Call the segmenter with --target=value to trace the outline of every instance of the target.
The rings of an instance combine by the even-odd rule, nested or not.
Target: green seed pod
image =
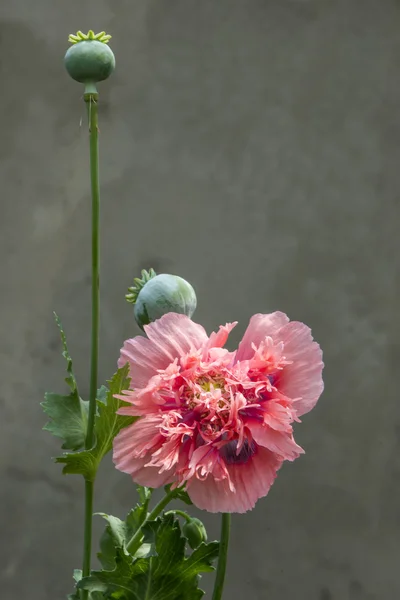
[[[191,518],[190,520],[185,522],[182,528],[182,532],[187,539],[189,545],[193,550],[197,548],[202,542],[207,543],[207,535],[206,530],[203,523],[199,519],[195,518]]]
[[[184,314],[191,318],[196,308],[197,302],[195,291],[191,285],[185,280],[178,276],[167,274],[156,275],[152,269],[148,272],[142,270],[142,279],[135,279],[135,286],[128,289],[130,293],[126,297],[128,301],[134,304],[134,315],[137,323],[142,330],[146,325],[153,321],[170,312]]]
[[[115,67],[115,58],[113,53],[107,44],[111,36],[107,36],[103,31],[99,34],[95,34],[90,30],[87,35],[79,32],[75,35],[70,35],[69,40],[73,45],[67,50],[64,60],[65,67],[71,77],[75,80],[84,84],[100,82],[106,79],[111,75]]]

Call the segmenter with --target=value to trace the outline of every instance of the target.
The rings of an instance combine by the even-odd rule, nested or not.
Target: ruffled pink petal
[[[225,344],[228,338],[230,333],[237,324],[239,322],[235,322],[231,323],[228,323],[224,326],[220,326],[218,331],[211,333],[209,340],[207,344],[207,349],[212,348],[222,348]]]
[[[309,412],[316,404],[324,388],[322,377],[322,372],[324,365],[322,359],[322,351],[319,345],[313,339],[310,328],[299,322],[291,322],[280,330],[279,335],[284,343],[284,356],[293,363],[287,366],[282,372],[277,385],[280,391],[287,396],[296,400],[293,404],[298,416]]]
[[[149,391],[146,388],[137,392],[132,390],[128,391],[124,394],[117,394],[113,397],[131,405],[128,407],[122,407],[117,410],[117,414],[132,416],[144,416],[158,413],[160,408],[165,402],[157,393],[157,389]]]
[[[179,456],[181,436],[175,436],[164,442],[161,446],[157,451],[153,453],[151,460],[149,463],[150,466],[154,466],[158,468],[160,472],[168,471],[168,470],[172,471],[176,466],[179,460]]]
[[[259,445],[264,447],[280,456],[285,460],[292,461],[299,457],[304,451],[295,441],[291,433],[275,430],[267,425],[254,421],[248,420],[247,425],[255,442]]]
[[[113,461],[117,469],[123,472],[130,474],[133,480],[140,485],[156,488],[174,481],[174,469],[159,473],[160,468],[145,466],[151,460],[149,455],[139,456],[145,454],[147,449],[157,447],[165,439],[159,433],[155,426],[148,422],[149,427],[144,427],[140,424],[136,423],[121,430],[114,440]]]
[[[254,356],[254,346],[258,347],[265,339],[268,336],[276,339],[278,333],[281,328],[289,322],[287,315],[281,312],[276,312],[268,314],[257,314],[252,317],[237,350],[236,359],[238,361],[248,360]]]
[[[137,416],[137,414],[134,407],[132,406],[124,406],[119,408],[116,412],[116,414],[128,416]],[[127,396],[117,395],[116,394],[115,398],[120,399],[124,401],[126,401]]]
[[[287,406],[281,404],[279,400],[272,399],[265,403],[258,409],[263,411],[263,417],[264,423],[274,430],[292,432],[292,423],[295,419],[296,415],[295,411]]]
[[[216,481],[210,474],[204,482],[194,478],[190,481],[187,491],[193,503],[199,508],[215,513],[221,512],[236,513],[243,513],[253,508],[258,499],[267,495],[279,469],[284,461],[265,448],[259,447],[253,457],[245,464],[227,466],[231,481],[236,491],[232,492],[227,479]]]
[[[174,313],[168,313],[155,321],[144,327],[145,331],[154,348],[168,359],[168,364],[172,362],[176,359],[201,348],[208,342],[208,337],[203,327],[193,321],[185,315]]]
[[[140,336],[127,340],[121,350],[118,366],[120,368],[128,362],[130,366],[131,388],[143,388],[147,386],[150,379],[160,370],[166,369],[176,358],[180,357],[194,349],[202,348],[208,341],[208,337],[203,327],[195,323],[185,315],[169,313],[145,327],[147,338]]]
[[[229,486],[229,475],[224,461],[220,459],[218,450],[214,447],[208,444],[199,447],[194,450],[188,465],[188,470],[186,476],[190,481],[197,478],[204,481],[207,477],[212,477],[215,481],[225,480]]]
[[[137,457],[146,455],[150,451],[154,451],[158,449],[165,439],[160,432],[160,427],[161,419],[159,418],[145,417],[136,422],[122,429],[115,438],[113,444],[113,459],[118,469],[124,472],[128,472],[130,461],[132,457]]]
[[[173,482],[175,481],[174,470],[170,471],[165,471],[161,473],[159,468],[146,466],[147,462],[146,458],[136,459],[132,459],[129,471],[124,471],[131,475],[133,481],[139,485],[154,488],[158,488]]]
[[[142,388],[146,387],[149,381],[159,370],[167,368],[171,361],[165,354],[155,347],[149,340],[142,336],[126,340],[120,353],[120,357],[118,361],[118,368],[122,367],[128,362],[130,367],[129,374],[132,388]]]

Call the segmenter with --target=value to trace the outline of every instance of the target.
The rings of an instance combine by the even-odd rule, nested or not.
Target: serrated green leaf
[[[53,393],[46,393],[44,402],[40,403],[50,420],[43,428],[63,440],[62,448],[68,450],[78,450],[84,446],[86,434],[87,425],[88,403],[82,400],[79,395],[76,379],[73,372],[72,360],[69,353],[65,334],[59,317],[54,313],[56,322],[60,332],[63,349],[62,355],[66,359],[67,365],[67,376],[65,380],[72,392],[68,395],[61,395]]]
[[[87,403],[82,400],[73,393],[67,396],[51,393],[46,393],[44,402],[40,403],[44,411],[51,420],[42,428],[63,440],[62,448],[68,450],[78,450],[83,447],[85,440],[87,424],[87,418],[88,408]]]
[[[104,570],[113,570],[116,565],[115,561],[116,553],[116,547],[112,535],[111,535],[109,527],[106,527],[100,539],[100,552],[97,553],[97,556]]]
[[[103,402],[97,403],[98,407],[98,414],[95,421],[95,428],[96,442],[94,450],[100,459],[112,449],[113,439],[122,428],[134,422],[135,418],[116,414],[117,410],[123,406],[129,405],[113,396],[118,395],[123,391],[129,389],[130,379],[128,376],[129,370],[129,364],[127,364],[118,370],[109,382],[109,389],[107,393],[107,399],[105,405]]]
[[[201,598],[204,592],[198,587],[199,573],[213,570],[212,562],[218,555],[219,542],[207,544],[202,543],[189,557],[185,557],[185,540],[181,533],[179,522],[170,514],[162,517],[153,522],[147,522],[143,529],[155,536],[155,544],[157,555],[149,558],[141,558],[134,560],[120,549],[117,549],[115,570],[109,571],[95,571],[88,577],[79,582],[78,587],[94,592],[100,592],[113,597],[128,600],[197,600]]]
[[[93,571],[92,575],[81,580],[78,585],[78,589],[86,589],[92,594],[96,592],[111,594],[116,591],[122,592],[119,597],[125,600],[130,599],[143,600],[131,595],[129,588],[132,575],[132,559],[128,560],[121,549],[117,549],[116,566],[113,571]],[[118,584],[113,582],[118,581]]]
[[[76,379],[74,374],[73,369],[72,359],[69,353],[65,332],[64,331],[60,320],[57,314],[54,312],[55,321],[59,329],[63,348],[62,356],[66,359],[67,365],[67,371],[68,375],[65,380],[73,392],[77,392],[78,390]]]
[[[126,403],[113,397],[129,387],[130,380],[128,376],[129,365],[127,364],[117,371],[109,382],[109,387],[107,394],[106,403],[101,399],[97,401],[97,413],[95,419],[95,443],[92,449],[73,453],[68,453],[56,458],[56,462],[64,464],[63,474],[82,474],[87,480],[93,480],[97,471],[99,465],[103,457],[111,450],[113,439],[122,428],[134,422],[135,417],[129,417],[116,414],[119,408],[126,405]],[[102,393],[103,388],[100,388],[100,393]]]
[[[98,463],[91,451],[86,451],[84,450],[76,453],[68,453],[55,458],[55,462],[65,465],[63,468],[63,474],[75,474],[82,475],[89,481],[93,481],[98,467]]]
[[[126,523],[118,518],[114,516],[101,513],[96,513],[107,521],[110,534],[113,541],[116,547],[123,548],[125,547],[126,531]]]
[[[129,541],[146,519],[147,513],[147,504],[139,504],[129,512],[126,518],[126,542],[130,542]]]
[[[158,529],[158,525],[156,521],[147,521],[142,527],[143,538],[142,539],[141,544],[135,554],[135,558],[147,558],[157,555],[156,546],[157,533]]]
[[[75,569],[73,574],[73,578],[76,583],[80,581],[82,578],[82,570],[78,569]],[[67,595],[67,600],[80,600],[79,590],[74,590],[76,591],[72,594]]]
[[[97,391],[96,397],[98,401],[103,403],[104,404],[108,403],[107,402],[108,389],[106,386],[102,385]]]
[[[107,525],[100,541],[100,553],[98,553],[98,557],[104,569],[113,570],[116,564],[115,561],[117,553],[117,548],[122,549],[124,553],[128,555],[127,545],[144,521],[147,515],[147,503],[138,505],[129,512],[124,522],[116,517],[102,513],[97,513],[107,521]],[[149,556],[154,553],[154,536],[151,540],[151,535],[145,535],[142,543],[135,555],[141,558]]]
[[[143,486],[139,486],[138,485],[137,490],[141,504],[148,504],[148,503],[151,498],[153,492],[153,488],[151,488]]]

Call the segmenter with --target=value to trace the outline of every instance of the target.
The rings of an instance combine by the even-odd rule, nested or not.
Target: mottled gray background
[[[64,366],[52,311],[57,310],[65,326],[83,392],[88,386],[90,291],[88,148],[81,87],[66,76],[62,62],[68,33],[91,28],[110,31],[118,68],[113,79],[101,86],[102,258],[101,379],[112,375],[123,338],[138,333],[123,292],[143,266],[188,277],[197,288],[199,304],[196,316],[209,330],[229,320],[239,320],[236,341],[253,313],[279,309],[309,324],[325,352],[325,392],[318,406],[296,429],[296,439],[307,450],[304,458],[285,466],[270,494],[250,514],[234,518],[226,599],[285,600],[391,600],[400,594],[400,410],[398,400],[399,329],[400,49],[400,2],[396,0],[191,0],[2,0],[0,7],[0,95],[1,433],[0,437],[1,599],[61,600],[72,587],[71,572],[81,561],[82,484],[79,478],[63,477],[51,459],[58,451],[58,442],[40,429],[46,421],[39,405],[45,390],[63,391]],[[108,459],[98,482],[95,509],[124,515],[136,498],[129,478],[113,471]],[[212,537],[218,534],[218,517],[204,515]]]

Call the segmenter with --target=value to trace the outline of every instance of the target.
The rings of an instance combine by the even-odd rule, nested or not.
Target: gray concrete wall
[[[138,332],[124,297],[125,289],[143,266],[177,273],[190,279],[197,289],[199,304],[196,316],[209,330],[229,320],[239,320],[237,341],[251,314],[279,309],[309,324],[324,350],[326,390],[317,407],[296,429],[296,438],[307,454],[283,469],[270,495],[249,514],[234,518],[226,598],[264,600],[390,600],[399,596],[400,524],[400,409],[398,399],[399,331],[400,47],[400,5],[398,0],[102,0],[91,1],[3,0],[0,6],[0,212],[1,302],[0,571],[2,599],[56,600],[70,591],[72,569],[81,562],[82,483],[79,479],[63,477],[50,458],[58,452],[58,442],[41,430],[45,420],[39,405],[45,389],[62,390],[64,370],[52,309],[63,319],[83,392],[88,388],[90,291],[88,152],[81,87],[68,79],[62,64],[68,33],[91,28],[110,31],[118,64],[114,78],[101,86],[102,246],[102,322],[101,377],[112,375],[122,340]],[[129,478],[113,471],[110,459],[101,471],[94,508],[123,516],[136,498]],[[218,518],[204,515],[212,536],[218,533]]]

